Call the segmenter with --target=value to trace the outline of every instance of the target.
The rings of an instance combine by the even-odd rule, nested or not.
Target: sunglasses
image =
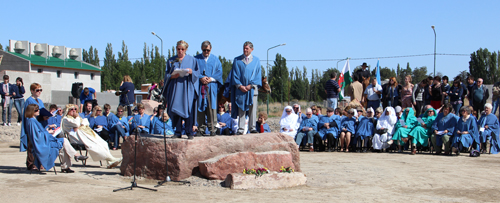
[[[291,113],[293,111],[286,111],[287,113]]]
[[[101,110],[95,110],[98,112],[103,111]]]
[[[310,109],[313,110],[317,110],[315,109]]]
[[[299,109],[299,107],[293,107],[293,109]]]
[[[40,109],[35,109],[34,112],[38,112],[39,110]]]
[[[124,112],[122,111],[117,111],[120,112]]]
[[[313,115],[311,113],[307,113],[309,114],[305,114],[308,115]]]
[[[329,112],[334,112],[332,111],[326,111]]]
[[[212,50],[208,49],[203,49],[204,52],[210,52]]]
[[[367,113],[374,113],[369,111],[368,111]]]
[[[44,90],[42,89],[36,89],[35,92],[42,92]]]
[[[75,110],[76,112],[77,109],[76,108],[72,108],[68,110],[72,111]]]

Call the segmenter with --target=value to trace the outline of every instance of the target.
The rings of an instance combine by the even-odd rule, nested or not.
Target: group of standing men
[[[255,126],[256,121],[258,88],[262,87],[260,59],[252,55],[253,48],[253,44],[248,41],[243,44],[243,54],[234,59],[232,68],[224,84],[222,74],[222,66],[219,60],[215,55],[211,54],[212,46],[209,41],[204,41],[201,45],[202,53],[194,57],[186,54],[189,44],[181,39],[176,45],[177,55],[170,58],[167,62],[166,73],[164,79],[166,87],[163,95],[166,100],[167,112],[172,120],[172,125],[175,129],[174,138],[181,138],[184,121],[185,132],[189,139],[193,139],[195,135],[195,120],[198,123],[196,136],[200,136],[208,128],[211,136],[216,136],[217,114],[217,107],[224,104],[218,104],[217,99],[219,88],[225,88],[225,92],[230,92],[230,99],[233,107],[230,113],[233,119],[238,118],[238,129],[236,133],[238,136],[244,134],[245,124],[247,115],[249,120],[248,125],[251,133],[258,133]]]

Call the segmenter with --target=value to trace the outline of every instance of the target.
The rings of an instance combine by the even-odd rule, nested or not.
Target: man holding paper
[[[432,127],[433,135],[432,133],[431,138],[435,151],[436,149],[436,155],[440,155],[442,150],[442,145],[445,144],[445,153],[446,155],[450,154],[450,144],[451,146],[450,137],[453,135],[455,127],[459,118],[459,117],[449,112],[453,109],[452,105],[448,103],[449,104],[445,104],[441,111],[436,118]]]
[[[436,110],[431,107],[424,113],[422,117],[417,118],[417,124],[415,128],[409,133],[410,139],[412,140],[412,144],[411,148],[412,150],[411,154],[416,154],[416,147],[418,143],[421,146],[427,147],[428,145],[428,139],[432,131],[431,129],[434,122],[436,118]]]

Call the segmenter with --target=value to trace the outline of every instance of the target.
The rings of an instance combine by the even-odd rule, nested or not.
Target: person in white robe
[[[376,127],[376,130],[372,140],[373,144],[373,149],[375,150],[379,150],[388,148],[392,143],[392,138],[393,130],[394,126],[397,121],[397,119],[394,108],[392,107],[386,107],[386,108],[381,116],[378,120]]]
[[[83,119],[78,115],[76,105],[72,104],[68,104],[66,107],[64,116],[61,122],[61,127],[64,133],[68,138],[71,143],[81,144],[85,145],[86,150],[88,151],[92,160],[96,161],[100,161],[105,160],[108,164],[108,168],[113,168],[117,166],[122,162],[122,158],[116,158],[112,156],[109,150],[108,143],[105,141],[89,127],[89,121],[85,118]]]
[[[296,115],[291,106],[286,106],[283,111],[282,116],[280,120],[280,133],[283,133],[292,137],[293,139],[296,136],[298,127],[299,127],[300,123],[296,123],[298,122],[298,115]]]

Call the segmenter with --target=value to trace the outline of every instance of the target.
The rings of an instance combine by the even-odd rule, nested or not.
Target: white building
[[[82,48],[70,48],[63,46],[57,46],[40,43],[35,43],[27,41],[23,41],[9,40],[9,51],[0,50],[0,56],[2,56],[0,63],[0,76],[6,74],[10,76],[10,82],[14,84],[17,77],[23,78],[26,91],[25,98],[30,97],[29,89],[29,85],[36,82],[42,85],[43,92],[41,98],[46,103],[52,103],[52,91],[71,91],[72,84],[76,82],[82,82],[85,87],[93,87],[97,93],[101,91],[101,68],[82,61]]]

